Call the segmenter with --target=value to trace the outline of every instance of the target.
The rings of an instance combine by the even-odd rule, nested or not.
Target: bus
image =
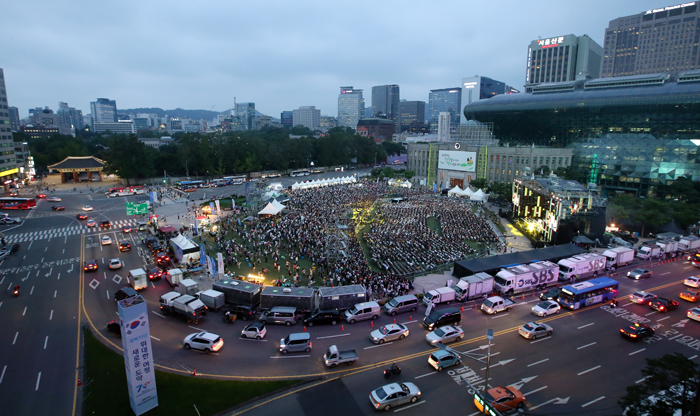
[[[564,307],[573,310],[599,303],[604,303],[612,300],[616,298],[618,293],[619,282],[608,277],[601,277],[563,287],[559,295],[559,303]]]
[[[199,186],[204,185],[204,181],[200,180],[195,180],[193,181],[181,181],[176,183],[176,187],[181,190],[186,192],[190,192],[195,191]]]
[[[143,186],[137,185],[132,186],[112,188],[105,194],[109,197],[129,196],[130,195],[144,194],[145,192]]]
[[[228,184],[225,179],[213,179],[209,182],[209,186],[212,187],[220,187],[224,186]]]
[[[23,209],[32,209],[36,207],[36,200],[33,198],[6,197],[0,197],[0,209],[12,209],[16,210]]]
[[[247,175],[240,175],[238,176],[231,176],[223,177],[223,180],[227,183],[225,184],[234,185],[239,185],[245,183],[247,179]]]
[[[298,169],[300,170],[295,170],[290,173],[290,177],[307,176],[310,174],[309,170],[307,169]]]

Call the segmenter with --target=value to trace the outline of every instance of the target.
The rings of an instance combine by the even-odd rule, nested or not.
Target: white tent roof
[[[266,205],[264,209],[258,212],[258,215],[275,215],[279,213],[282,209],[283,208],[278,208],[271,202]]]
[[[463,195],[472,196],[470,195],[474,194],[474,193],[468,185],[462,192]]]
[[[184,250],[197,247],[197,245],[192,242],[188,238],[181,234],[176,237],[171,239],[170,241],[175,244],[183,250]]]
[[[451,195],[458,194],[462,194],[462,190],[459,186],[455,186],[455,187],[448,191],[448,195],[453,194]]]
[[[478,189],[475,193],[474,191],[474,195],[477,196],[481,197],[485,195],[485,193],[480,189]]]
[[[287,207],[284,205],[283,205],[275,199],[270,203],[276,208],[280,211]]]

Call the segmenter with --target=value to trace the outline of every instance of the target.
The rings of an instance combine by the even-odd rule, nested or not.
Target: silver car
[[[416,403],[421,397],[421,393],[415,384],[408,382],[403,383],[392,383],[381,387],[371,392],[370,397],[373,407],[377,410],[383,410],[387,411],[396,406],[407,403]]]
[[[524,337],[528,339],[536,339],[543,336],[549,336],[553,333],[553,328],[547,324],[534,322],[531,322],[526,324],[519,328],[519,334]]]
[[[444,344],[455,341],[460,341],[464,335],[464,331],[460,327],[454,326],[445,326],[438,328],[434,331],[427,334],[426,337],[426,341],[433,346],[438,343]]]
[[[384,342],[396,340],[396,339],[401,340],[409,335],[409,331],[407,327],[401,324],[390,324],[382,327],[376,330],[371,332],[370,337],[373,343],[378,344],[383,344]]]

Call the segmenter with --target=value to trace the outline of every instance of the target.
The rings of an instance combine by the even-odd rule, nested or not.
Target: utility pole
[[[486,368],[485,389],[486,390],[488,390],[489,386],[489,375],[490,361],[491,353],[490,355],[491,342],[494,336],[494,332],[493,329],[487,329],[487,334],[486,336],[488,340],[487,364]]]

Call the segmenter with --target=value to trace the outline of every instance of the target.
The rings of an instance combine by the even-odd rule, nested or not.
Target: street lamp
[[[490,358],[490,354],[491,342],[494,336],[494,332],[493,329],[487,329],[487,334],[486,336],[488,340],[487,364],[486,369],[485,386],[485,390],[487,390],[489,385],[489,378]]]

